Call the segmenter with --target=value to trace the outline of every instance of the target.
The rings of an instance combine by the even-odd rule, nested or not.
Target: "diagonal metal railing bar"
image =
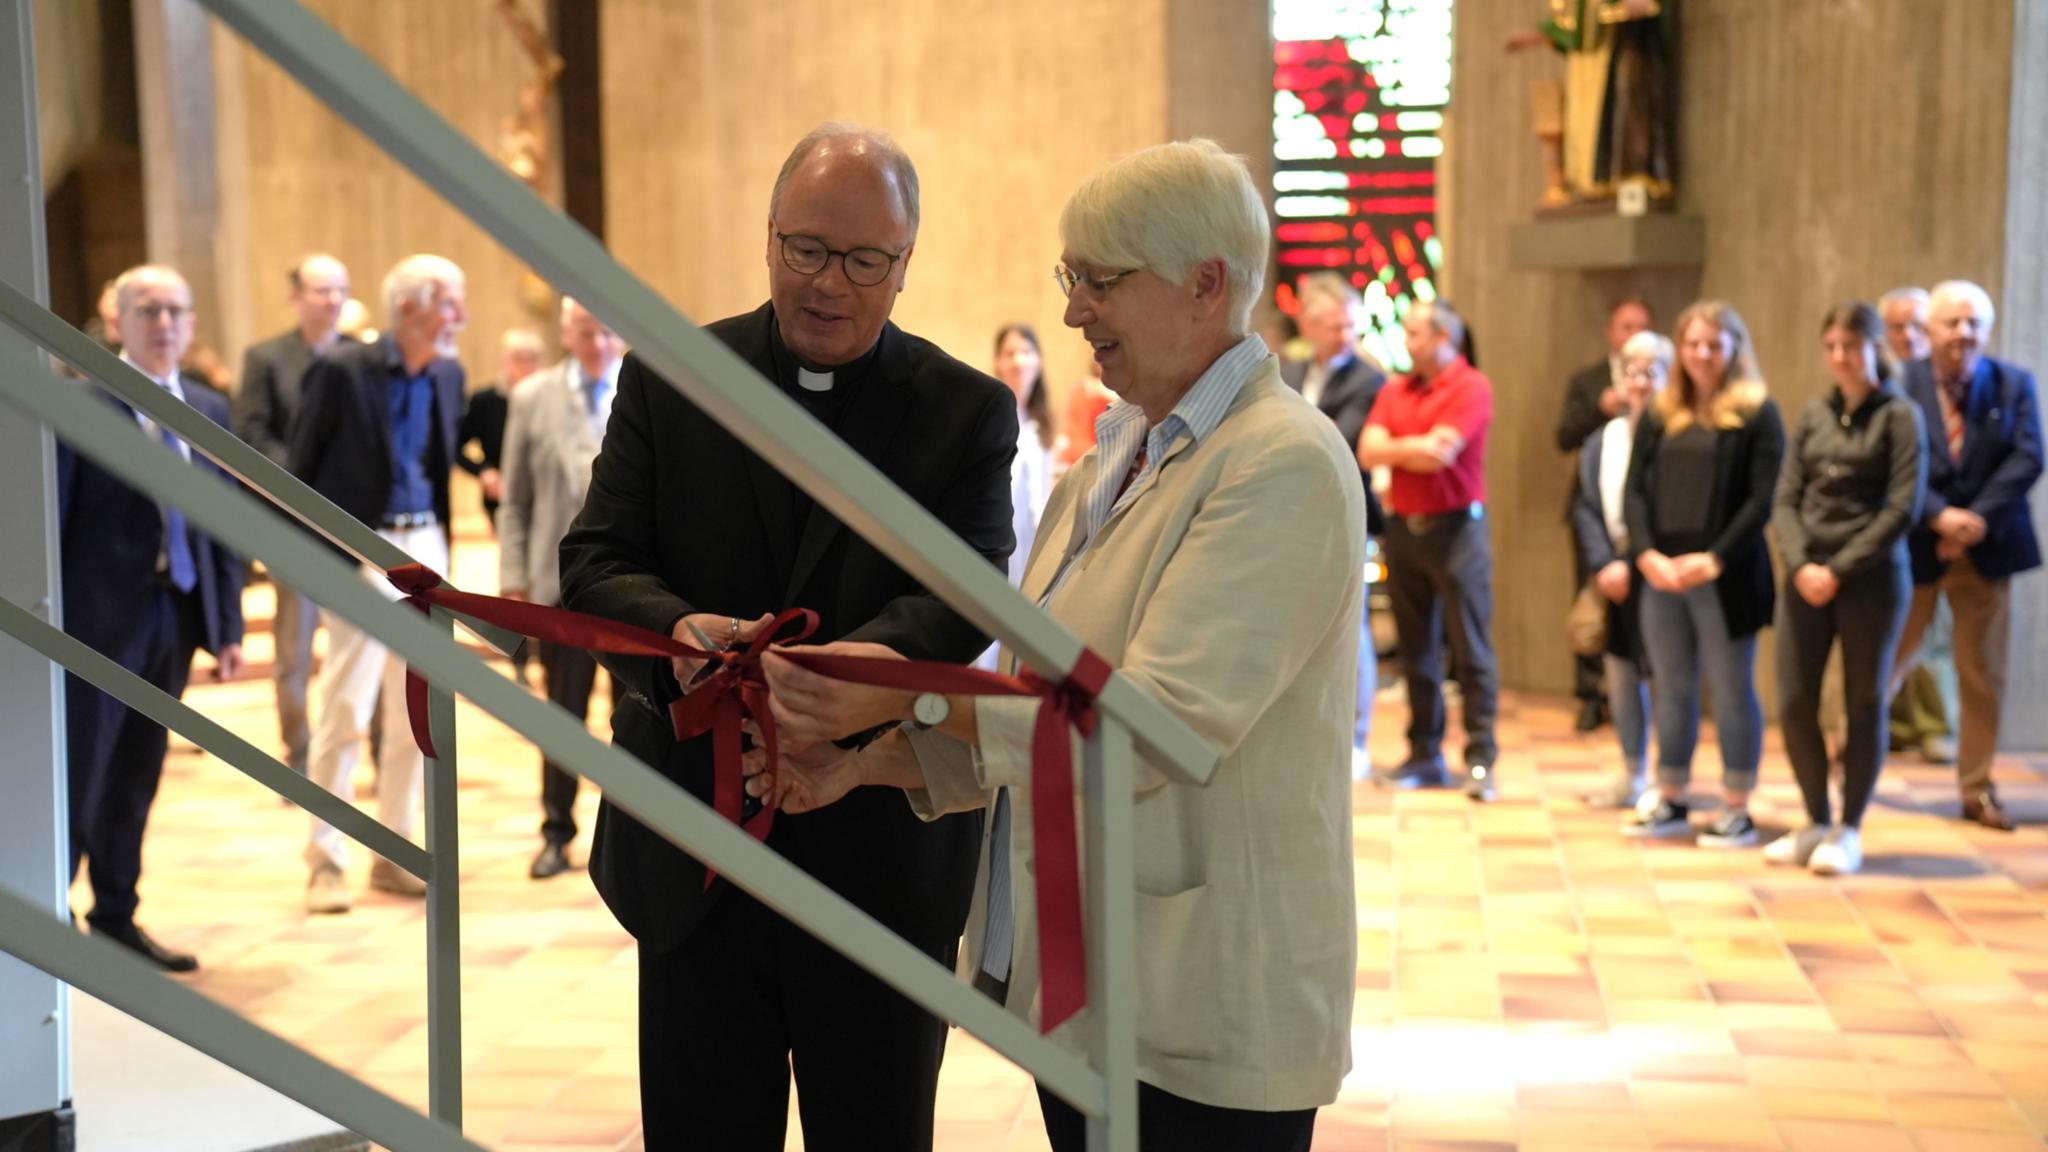
[[[250,496],[187,463],[83,388],[51,376],[31,355],[0,348],[0,401],[49,424],[57,435],[138,489],[154,493],[239,554],[261,557],[288,582],[364,628],[444,690],[465,696],[531,741],[543,754],[589,778],[624,810],[935,1015],[954,1021],[1076,1106],[1099,1113],[1104,1097],[1103,1080],[1084,1064],[839,896],[638,760],[593,737],[582,723],[497,674],[416,613],[393,604],[325,548]]]
[[[421,879],[428,877],[429,857],[424,850],[314,782],[302,776],[196,710],[10,600],[0,596],[0,632],[4,632],[142,714],[189,739],[233,767],[288,798],[373,851]]]
[[[163,976],[116,945],[87,936],[7,890],[0,887],[0,941],[17,957],[296,1101],[318,1101],[317,1110],[361,1136],[406,1152],[485,1152],[483,1146],[465,1139],[459,1131],[425,1116],[185,986]]]
[[[689,399],[921,583],[1039,669],[1065,671],[1082,650],[1078,638],[1006,583],[1006,579],[859,455],[611,258],[591,236],[545,203],[333,29],[297,3],[278,0],[199,0],[208,9],[550,282],[570,293],[624,337],[640,356]],[[1099,708],[1127,724],[1140,748],[1161,771],[1186,782],[1204,784],[1215,769],[1218,752],[1158,702],[1118,675],[1099,696]]]
[[[35,299],[0,279],[0,318],[80,371],[93,377],[122,401],[143,412],[256,491],[275,506],[352,555],[386,572],[414,561],[412,557],[325,498],[300,479],[172,395],[100,343],[42,307]],[[511,654],[523,639],[503,629],[458,615],[464,626],[502,653]]]

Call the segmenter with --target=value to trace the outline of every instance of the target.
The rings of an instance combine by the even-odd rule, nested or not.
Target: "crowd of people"
[[[1302,354],[1283,363],[1253,329],[1272,227],[1246,165],[1204,140],[1151,147],[1109,164],[1076,190],[1060,219],[1062,320],[1089,343],[1092,375],[1055,414],[1036,331],[1004,324],[983,374],[889,319],[917,241],[920,193],[912,160],[884,134],[827,124],[796,143],[768,202],[766,303],[707,330],[918,501],[1101,657],[1223,753],[1207,787],[1187,786],[1140,757],[1136,799],[1140,1118],[1143,1147],[1302,1149],[1348,1068],[1355,951],[1350,785],[1366,744],[1377,675],[1364,558],[1379,539],[1409,712],[1405,758],[1370,772],[1381,787],[1458,787],[1476,803],[1498,798],[1501,776],[1486,457],[1494,384],[1474,365],[1466,321],[1448,300],[1415,300],[1401,316],[1408,369],[1392,375],[1359,348],[1357,294],[1341,277],[1307,277],[1298,294]],[[1783,420],[1739,314],[1725,301],[1696,302],[1663,337],[1644,302],[1624,300],[1608,317],[1608,357],[1569,382],[1557,443],[1578,457],[1569,520],[1601,640],[1578,668],[1582,728],[1613,722],[1622,766],[1588,801],[1622,810],[1626,833],[1735,849],[1761,838],[1749,810],[1765,732],[1754,676],[1758,633],[1777,625],[1781,725],[1809,820],[1763,850],[1768,861],[1840,875],[1861,865],[1860,829],[1887,751],[1887,709],[1948,603],[1961,699],[1958,778],[1966,819],[2010,829],[1989,777],[2004,675],[2010,578],[2041,563],[2025,501],[2043,463],[2034,378],[1985,352],[1995,313],[1982,288],[1954,282],[1829,309],[1817,326],[1828,391]],[[250,349],[231,405],[234,432],[427,567],[447,571],[452,470],[475,475],[498,537],[500,595],[618,620],[684,641],[747,642],[792,604],[817,609],[819,652],[1017,667],[1002,650],[663,381],[577,300],[562,301],[557,363],[533,331],[506,333],[498,382],[470,392],[454,343],[467,318],[463,270],[437,255],[407,256],[382,278],[382,329],[344,334],[349,270],[316,253],[290,273],[295,327]],[[643,1116],[648,1147],[780,1148],[794,1074],[808,1147],[928,1147],[945,1025],[606,801],[588,864],[600,895],[638,943]],[[781,811],[768,845],[945,966],[1021,1014],[1039,1012],[1031,701],[889,690],[832,680],[772,654],[765,658],[783,757],[749,756],[750,792]],[[168,508],[65,453],[65,591],[72,630],[175,695],[199,646],[231,677],[240,665],[242,566]],[[406,733],[403,665],[365,630],[278,587],[274,679],[284,761],[346,799],[359,761],[374,756],[380,821],[415,834],[423,758]],[[71,680],[73,862],[90,862],[93,928],[174,971],[197,966],[134,925],[141,834],[165,752],[164,732]],[[699,670],[692,662],[548,647],[536,656],[549,699],[584,717],[601,667],[611,683],[614,741],[694,795],[711,796],[710,741],[675,739],[666,710]],[[178,374],[194,330],[191,293],[173,269],[145,265],[114,283],[108,331],[130,364],[228,426],[228,402]],[[571,869],[577,776],[544,761],[537,880]],[[308,912],[348,912],[346,839],[314,818],[306,848]],[[1722,765],[1719,810],[1695,827],[1690,772],[1710,690]],[[1085,1146],[1085,1118],[1066,1100],[1040,1093],[1055,1149]],[[72,531],[70,513],[96,488],[134,530]],[[1843,736],[1829,748],[1823,670],[1840,644]],[[1447,681],[1457,684],[1463,770],[1447,766]],[[378,859],[371,886],[415,898],[421,882]],[[310,684],[313,633],[323,623],[329,640],[317,687]],[[1070,1019],[1052,1037],[1085,1048],[1086,1027]]]

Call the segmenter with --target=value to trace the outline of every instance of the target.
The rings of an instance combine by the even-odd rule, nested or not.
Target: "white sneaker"
[[[1824,841],[1812,852],[1809,867],[1814,874],[1825,876],[1851,875],[1859,871],[1862,861],[1859,830],[1855,828],[1840,826],[1831,830]]]
[[[1778,866],[1797,867],[1807,867],[1816,850],[1830,833],[1830,829],[1825,826],[1810,824],[1805,827],[1785,835],[1766,846],[1762,854],[1767,863]]]
[[[332,864],[322,864],[314,869],[309,880],[306,896],[307,912],[314,914],[336,914],[348,912],[352,906],[352,897],[341,871]]]

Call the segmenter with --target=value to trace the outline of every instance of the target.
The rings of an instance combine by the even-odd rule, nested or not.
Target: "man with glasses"
[[[58,465],[64,626],[70,634],[174,698],[182,695],[196,648],[214,653],[218,679],[231,680],[242,667],[241,563],[181,513],[114,476],[91,458],[59,444]],[[186,973],[199,967],[195,957],[157,943],[135,923],[145,827],[159,785],[168,744],[166,728],[75,676],[66,676],[71,873],[85,862],[95,902],[87,917],[93,934],[119,943],[162,970]],[[194,335],[191,291],[181,275],[169,267],[146,265],[128,270],[116,282],[116,328],[124,362],[225,429],[228,403],[210,390],[188,386],[177,368]],[[152,419],[110,398],[152,438],[226,483],[226,474]]]
[[[796,1077],[807,1149],[928,1149],[945,1025],[723,879],[706,888],[702,864],[607,802],[599,815],[589,869],[608,906],[638,941],[642,1118],[648,1148],[782,1149],[791,1071]],[[906,280],[919,222],[917,175],[908,157],[884,135],[828,123],[798,141],[774,183],[764,237],[770,301],[751,313],[713,323],[707,330],[1003,572],[1012,548],[1009,477],[1018,431],[1015,401],[1005,386],[888,322]],[[583,510],[561,543],[562,599],[568,609],[632,623],[692,643],[697,632],[727,644],[750,640],[776,611],[801,605],[821,614],[814,641],[871,640],[916,659],[970,662],[988,639],[632,355],[626,358]],[[976,813],[923,823],[896,792],[871,788],[826,812],[776,819],[768,845],[949,968],[967,915],[982,827]],[[604,655],[599,660],[630,695],[614,717],[615,743],[708,803],[713,782],[710,738],[674,742],[666,709],[697,669],[690,662]],[[849,745],[873,734],[832,733]]]

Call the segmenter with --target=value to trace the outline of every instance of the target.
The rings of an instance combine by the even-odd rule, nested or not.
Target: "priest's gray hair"
[[[828,143],[845,143],[849,151],[871,157],[895,184],[915,238],[920,218],[919,182],[915,167],[907,153],[887,133],[844,122],[826,122],[814,128],[797,142],[780,169],[771,192],[770,217],[774,216],[779,208],[786,185],[793,175],[818,148]]]
[[[1087,179],[1066,203],[1058,226],[1067,257],[1104,273],[1143,268],[1174,284],[1183,284],[1196,265],[1221,258],[1228,274],[1229,334],[1240,337],[1249,331],[1251,311],[1262,290],[1270,243],[1270,222],[1262,198],[1244,160],[1205,138],[1153,146],[1119,158]]]

